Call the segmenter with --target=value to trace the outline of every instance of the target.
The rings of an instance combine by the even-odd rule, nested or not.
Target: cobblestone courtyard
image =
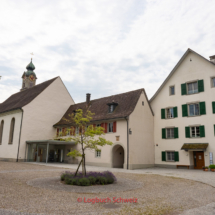
[[[112,169],[119,182],[113,185],[87,187],[86,193],[81,186],[79,188],[68,185],[63,185],[58,178],[63,171],[73,171],[77,165],[59,165],[61,164],[38,165],[27,163],[0,162],[0,214],[24,214],[97,214],[167,214],[171,215],[182,214],[215,214],[215,185],[215,173],[191,170],[177,170],[161,169],[157,168],[140,170],[132,170]],[[84,200],[99,198],[110,198],[112,203],[85,203]],[[113,197],[126,199],[127,198],[137,199],[137,203],[117,203],[113,204]],[[92,167],[87,167],[87,171],[104,171],[104,168]],[[81,197],[80,203],[76,200]]]

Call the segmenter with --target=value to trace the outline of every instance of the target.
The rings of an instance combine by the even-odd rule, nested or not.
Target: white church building
[[[64,130],[73,126],[64,119],[78,109],[87,109],[94,113],[92,124],[96,126],[102,126],[105,130],[105,138],[113,142],[113,146],[104,146],[98,151],[86,151],[86,165],[132,169],[140,169],[154,166],[172,168],[191,168],[200,169],[215,162],[213,156],[215,152],[215,56],[211,56],[209,61],[189,48],[151,99],[149,101],[144,88],[94,100],[90,100],[90,94],[86,94],[86,101],[76,105],[59,76],[37,85],[36,80],[35,67],[31,61],[26,68],[28,70],[22,75],[23,83],[20,91],[10,96],[7,100],[0,104],[0,160],[7,161],[52,162],[77,163],[77,160],[67,156],[70,149],[78,147],[72,142],[65,142],[53,140],[54,136]],[[78,127],[75,133],[67,133],[67,135],[78,135]]]

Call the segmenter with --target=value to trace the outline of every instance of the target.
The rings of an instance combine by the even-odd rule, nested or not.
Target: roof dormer
[[[117,103],[113,101],[113,102],[106,104],[109,106],[108,111],[108,113],[113,113],[115,109],[118,105],[118,103]]]

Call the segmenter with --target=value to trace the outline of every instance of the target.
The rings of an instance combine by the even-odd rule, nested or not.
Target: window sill
[[[166,160],[166,162],[176,162],[173,160]]]
[[[186,116],[189,117],[198,117],[202,115],[195,115],[193,116]]]

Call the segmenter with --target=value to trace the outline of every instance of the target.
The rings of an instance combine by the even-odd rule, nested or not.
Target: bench
[[[178,170],[178,167],[187,167],[187,169],[189,169],[189,165],[176,165]]]

